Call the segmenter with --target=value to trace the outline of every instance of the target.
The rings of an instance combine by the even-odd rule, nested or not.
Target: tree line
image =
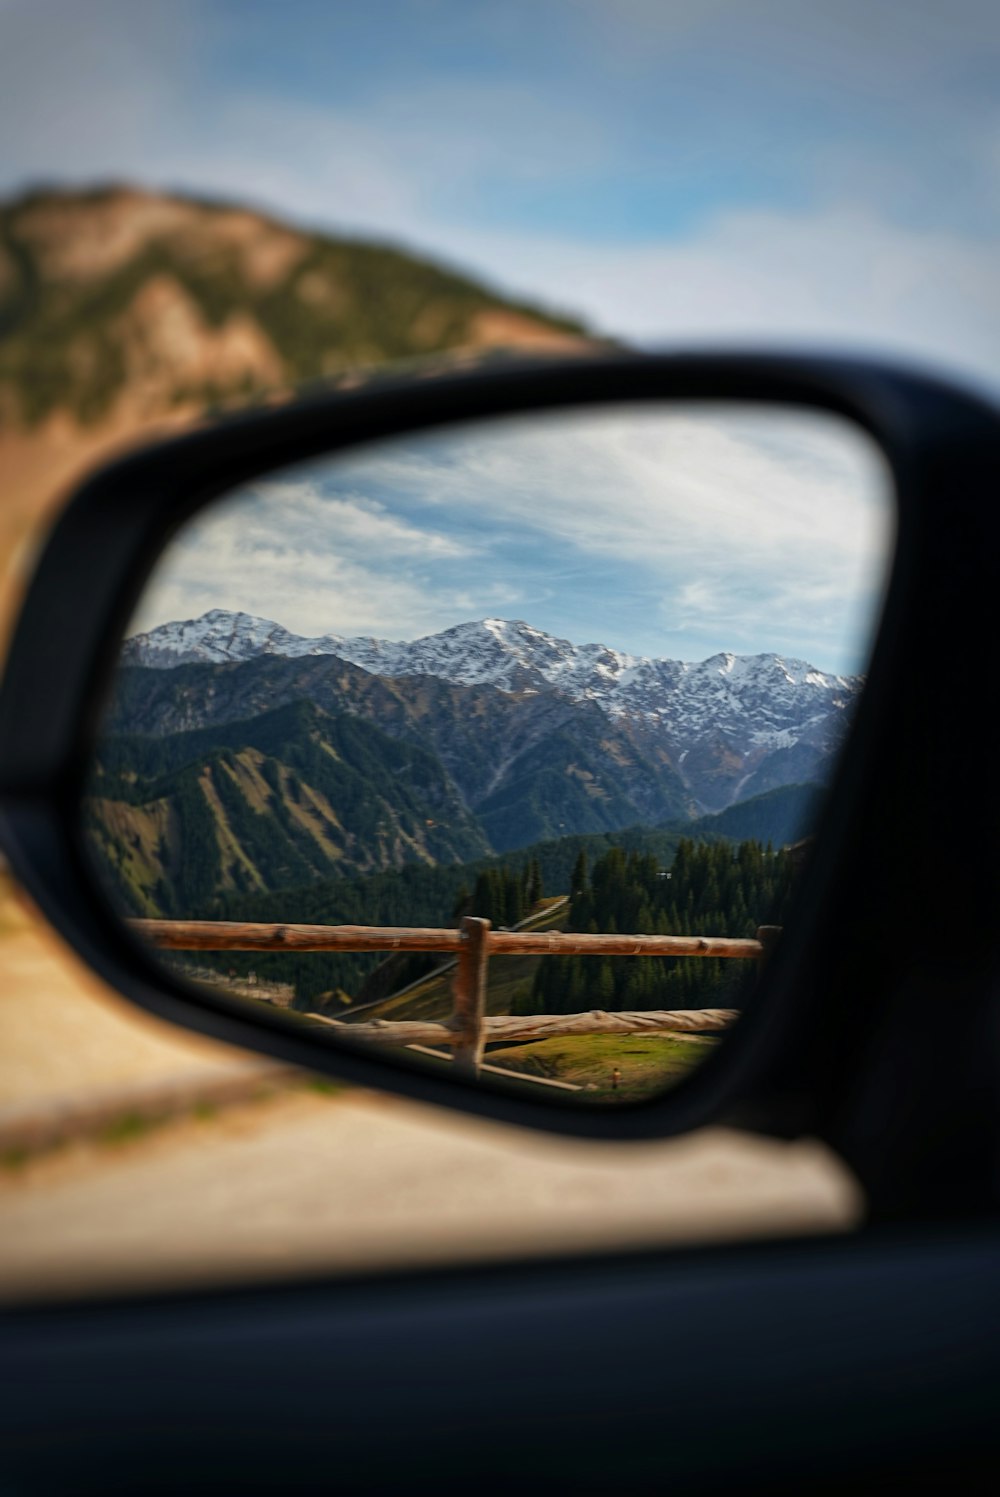
[[[701,844],[682,838],[669,870],[662,867],[651,853],[612,848],[588,870],[585,851],[578,856],[571,878],[570,930],[586,933],[752,937],[760,924],[782,924],[793,886],[794,862],[785,852],[757,842]],[[531,991],[519,1001],[518,1012],[572,1013],[596,1007],[610,1011],[738,1005],[755,978],[754,964],[732,959],[641,957],[547,957],[539,963]]]

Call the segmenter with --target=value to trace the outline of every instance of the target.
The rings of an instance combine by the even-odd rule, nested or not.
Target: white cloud
[[[469,263],[502,265],[508,286],[532,285],[569,307],[587,312],[601,329],[654,347],[709,343],[810,346],[863,349],[963,371],[1000,391],[996,348],[1000,347],[1000,248],[995,239],[979,239],[946,230],[895,226],[873,211],[845,204],[806,211],[740,211],[721,215],[684,239],[641,245],[599,246],[552,238],[456,233],[450,242]]]
[[[239,545],[230,534],[204,535],[204,546],[192,559],[174,551],[162,562],[129,629],[130,634],[168,620],[195,617],[215,606],[275,620],[295,632],[310,636],[329,632],[396,637],[435,632],[473,613],[473,598],[459,590],[447,593],[405,576],[398,576],[327,554],[316,555],[257,544],[251,549]]]
[[[388,512],[385,505],[367,495],[345,493],[338,484],[338,492],[323,492],[316,482],[304,477],[269,480],[252,486],[246,495],[234,500],[230,516],[214,511],[210,525],[231,524],[244,528],[249,536],[257,530],[269,538],[280,531],[291,548],[300,548],[307,552],[335,547],[338,554],[364,554],[376,551],[382,558],[412,556],[427,558],[460,557],[469,554],[470,547],[454,538],[435,531],[419,528]]]
[[[311,635],[333,632],[350,634],[432,632],[469,613],[474,601],[462,588],[443,589],[423,575],[424,565],[465,556],[466,546],[439,533],[423,531],[389,514],[376,502],[323,497],[312,483],[296,477],[258,485],[219,504],[179,534],[158,565],[129,630],[146,629],[166,620],[196,616],[215,606],[274,619],[293,631]]]
[[[668,564],[737,550],[755,570],[794,570],[784,563],[794,556],[804,565],[809,551],[826,567],[856,566],[877,546],[888,508],[881,500],[889,480],[874,443],[847,423],[820,415],[689,406],[670,410],[613,408],[603,412],[528,418],[387,448],[385,456],[359,460],[347,469],[348,481],[359,486],[367,482],[403,494],[432,513],[471,505],[494,521],[559,538],[570,545],[640,564]]]
[[[860,667],[891,543],[891,506],[882,461],[866,438],[832,419],[799,415],[623,410],[502,423],[386,445],[381,453],[319,465],[312,475],[268,482],[226,503],[183,534],[161,567],[137,628],[221,606],[263,615],[305,634],[360,633],[407,639],[501,610],[584,642],[581,636],[641,652],[695,656],[719,647],[748,651],[775,648],[845,670]]]

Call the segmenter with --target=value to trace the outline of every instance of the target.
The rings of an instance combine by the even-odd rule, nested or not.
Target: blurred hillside
[[[479,358],[494,351],[568,352],[588,345],[579,325],[504,298],[465,277],[399,249],[303,231],[242,207],[113,186],[97,190],[34,191],[0,206],[0,560],[26,562],[31,538],[77,473],[115,448],[141,437],[189,422],[205,412],[282,394],[310,380],[353,381],[361,370],[391,362],[442,354]],[[10,607],[10,572],[0,607],[0,635]]]
[[[7,420],[31,426],[60,411],[85,425],[106,419],[124,398],[138,416],[193,404],[203,408],[369,365],[458,348],[568,346],[579,341],[581,327],[498,297],[471,280],[394,248],[304,232],[243,208],[111,187],[87,192],[36,192],[0,207],[0,381]]]
[[[302,383],[317,379],[347,383],[388,362],[439,355],[466,363],[501,350],[568,352],[588,345],[578,326],[498,296],[465,277],[393,248],[304,232],[248,209],[120,187],[88,191],[37,191],[0,205],[0,660],[38,542],[69,487],[85,469],[119,448],[197,420],[207,411],[284,395]],[[160,1025],[104,991],[17,900],[13,886],[0,869],[0,1103],[216,1063],[233,1053]]]

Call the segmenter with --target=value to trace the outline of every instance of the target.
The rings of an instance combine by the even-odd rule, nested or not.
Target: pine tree
[[[602,958],[592,964],[596,967],[593,983],[589,987],[596,1007],[607,1009],[613,1007],[615,992],[614,974],[611,962],[608,958]]]
[[[794,878],[794,867],[782,851],[768,856],[760,843],[695,843],[687,838],[681,842],[668,879],[652,857],[613,848],[595,862],[585,888],[573,896],[566,928],[572,931],[613,934],[617,931],[668,935],[749,936],[762,923],[781,924]],[[703,958],[575,958],[547,959],[539,964],[532,996],[538,1011],[573,1012],[590,1005],[611,1009],[719,1006],[740,1006],[739,996],[754,979],[749,964]],[[582,869],[578,858],[573,877]]]
[[[575,862],[570,881],[570,889],[571,897],[575,898],[587,892],[589,888],[587,854],[582,848]]]

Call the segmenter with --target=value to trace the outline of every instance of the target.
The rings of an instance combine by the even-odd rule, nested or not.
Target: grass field
[[[493,1064],[528,1075],[575,1083],[585,1089],[584,1101],[614,1104],[642,1101],[672,1085],[705,1060],[718,1039],[696,1036],[651,1035],[631,1036],[587,1035],[530,1042],[522,1045],[490,1047],[487,1058]],[[616,1067],[620,1074],[615,1087],[613,1074]]]

